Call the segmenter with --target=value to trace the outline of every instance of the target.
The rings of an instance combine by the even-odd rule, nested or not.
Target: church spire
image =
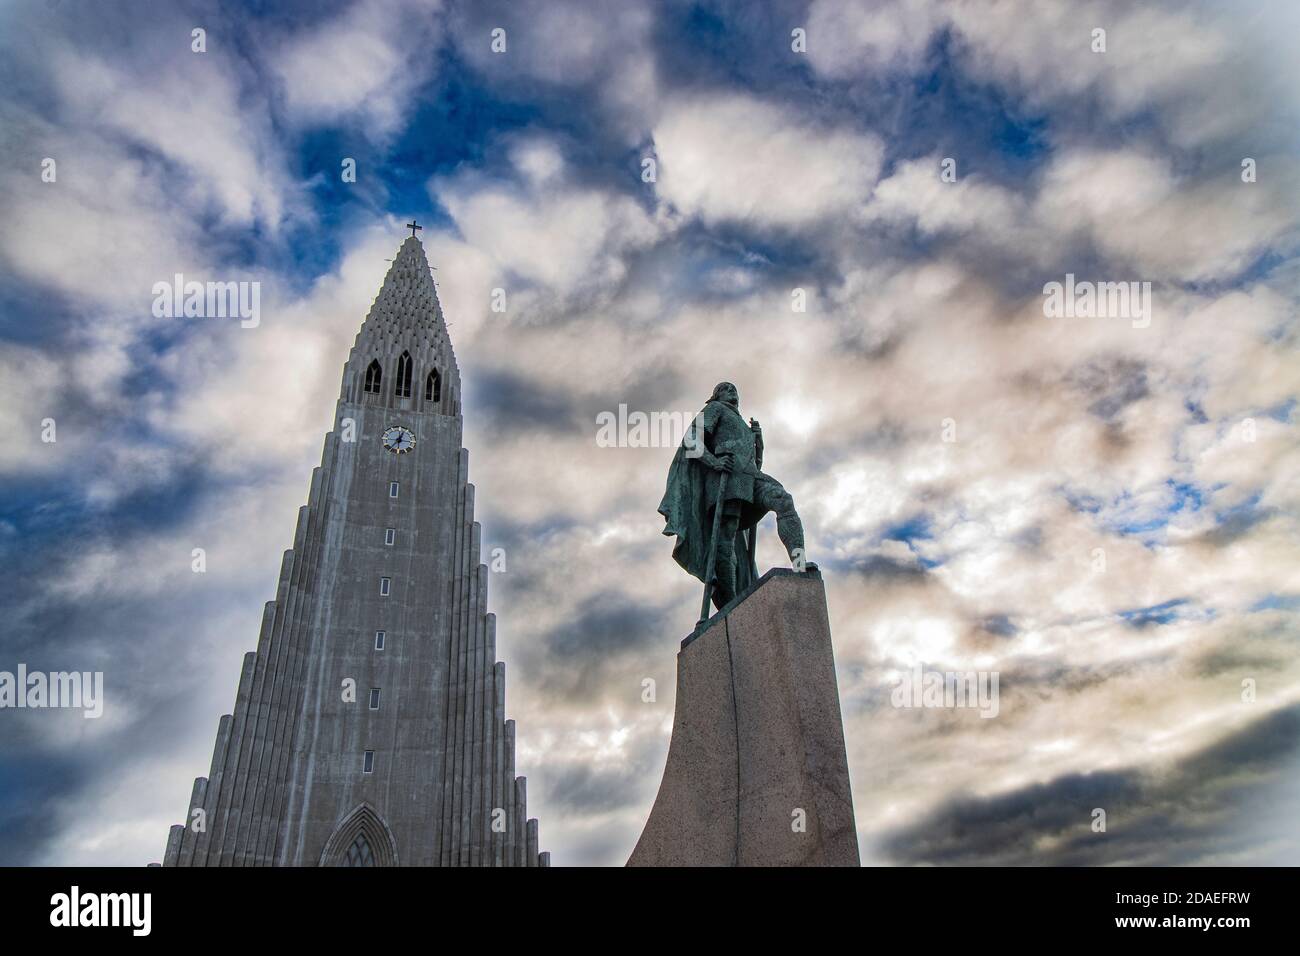
[[[387,273],[362,327],[363,335],[369,330],[396,334],[404,331],[436,337],[449,345],[445,321],[431,269],[422,244],[414,234],[403,241]]]
[[[413,221],[406,226],[413,231],[400,246],[356,338],[344,377],[342,399],[357,400],[364,392],[373,396],[370,400],[411,399],[437,402],[449,414],[459,414],[459,372],[433,275],[422,244],[414,232],[423,228]],[[376,376],[388,377],[396,371],[404,355],[415,371],[422,391],[418,394],[388,395],[392,388],[371,388]]]

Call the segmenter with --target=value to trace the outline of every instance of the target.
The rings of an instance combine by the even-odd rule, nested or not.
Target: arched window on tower
[[[413,362],[409,352],[404,351],[398,361],[395,389],[395,396],[408,399],[411,395],[412,368]]]
[[[437,369],[433,369],[429,374],[426,381],[425,398],[427,402],[439,403],[441,399],[441,378]]]
[[[383,821],[368,804],[362,804],[337,826],[322,852],[320,865],[333,867],[344,866],[383,867],[398,865],[397,855],[391,832]],[[360,771],[365,774],[375,773],[374,751],[364,751],[364,760]]]
[[[364,391],[378,393],[380,390],[382,374],[381,367],[377,359],[371,362],[366,371]]]
[[[347,851],[345,858],[345,867],[372,867],[376,865],[372,848],[364,833],[360,833],[356,838]]]

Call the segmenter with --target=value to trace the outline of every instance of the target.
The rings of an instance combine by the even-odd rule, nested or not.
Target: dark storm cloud
[[[1271,642],[1254,642],[1246,647],[1232,646],[1215,649],[1192,659],[1192,665],[1199,676],[1212,678],[1221,675],[1232,675],[1242,679],[1271,672],[1280,666],[1284,666],[1294,654],[1294,645],[1284,640]]]
[[[1071,383],[1091,399],[1087,407],[1090,413],[1106,421],[1113,420],[1128,406],[1150,395],[1146,365],[1140,361],[1120,356],[1111,356],[1091,360],[1075,368],[1070,375]]]
[[[1014,534],[1011,539],[1015,544],[1027,551],[1033,553],[1040,552],[1044,541],[1043,529],[1038,526],[1030,526]]]
[[[220,620],[232,605],[247,607],[246,647],[256,644],[260,602],[268,595],[271,582],[257,592],[236,594],[214,583],[210,575],[191,573],[189,544],[176,548],[173,567],[155,566],[155,573],[172,583],[149,593],[116,591],[116,575],[136,580],[137,568],[97,567],[96,556],[128,549],[202,503],[202,494],[185,482],[158,499],[156,509],[132,496],[108,510],[74,515],[80,531],[75,548],[41,544],[43,535],[30,536],[21,554],[11,546],[0,552],[0,570],[9,584],[0,595],[0,620],[4,620],[2,670],[13,672],[20,662],[31,672],[102,672],[103,717],[87,720],[74,710],[0,712],[0,866],[39,863],[49,840],[80,821],[68,820],[68,810],[89,793],[105,793],[110,779],[139,770],[142,758],[166,761],[195,731],[207,736],[215,730],[218,713],[198,713],[195,700],[211,700],[213,674],[235,674],[238,660],[214,661],[209,644],[194,640],[196,620]],[[234,688],[231,684],[220,691],[223,710],[233,704]],[[52,581],[60,587],[52,594],[43,587]],[[151,852],[160,854],[165,833]],[[143,865],[145,859],[119,861]]]
[[[637,601],[621,590],[604,590],[583,602],[561,623],[518,649],[520,678],[546,695],[569,704],[590,703],[609,697],[634,701],[641,690],[639,682],[650,674],[647,670],[647,655],[662,664],[666,648],[676,650],[675,639],[682,627],[675,612],[680,610],[670,605],[657,607]]]
[[[624,591],[605,591],[576,608],[574,618],[544,636],[545,643],[560,663],[569,663],[579,658],[590,664],[640,650],[661,640],[669,609],[664,606],[653,606],[633,601]]]
[[[688,381],[669,356],[639,369],[631,370],[616,392],[584,403],[584,418],[594,424],[598,413],[617,410],[619,404],[627,404],[629,411],[638,410],[649,413],[659,411],[692,414],[705,406],[717,382],[704,380]],[[685,392],[689,397],[678,408],[672,404],[674,396]]]
[[[840,434],[829,435],[816,447],[809,449],[803,464],[808,473],[824,472],[837,464],[858,454],[865,454],[869,456],[886,456],[899,453],[906,447],[911,437],[909,430],[900,423],[886,420],[871,423]]]
[[[1217,548],[1222,548],[1230,545],[1248,535],[1253,528],[1275,516],[1277,512],[1275,508],[1258,507],[1256,501],[1252,501],[1219,517],[1218,524],[1195,539]]]
[[[1011,637],[1017,633],[1018,629],[1009,614],[992,614],[985,617],[979,622],[980,629],[992,635],[1000,637]]]
[[[484,367],[476,370],[475,375],[465,383],[467,413],[476,417],[476,427],[483,428],[486,434],[497,437],[514,432],[542,432],[556,434],[570,432],[581,426],[581,415],[572,395],[561,390],[550,388],[505,369]]]
[[[216,727],[216,714],[196,714],[193,701],[207,698],[212,674],[232,669],[216,667],[191,648],[196,659],[174,653],[177,624],[204,610],[204,603],[177,599],[146,608],[120,601],[61,611],[57,627],[49,615],[35,614],[26,643],[32,646],[43,635],[55,646],[36,647],[0,662],[0,669],[13,671],[21,660],[31,673],[71,670],[103,673],[103,716],[88,721],[76,710],[45,710],[3,714],[6,730],[0,741],[0,866],[39,863],[47,841],[81,821],[69,820],[69,809],[89,792],[105,795],[113,778],[141,769],[141,757],[163,761],[182,748],[188,735],[200,729],[209,735]],[[168,660],[169,671],[161,676],[155,663]],[[143,865],[147,859],[120,862]],[[203,766],[194,767],[194,776],[204,772]],[[161,853],[164,834],[154,852]]]
[[[658,761],[645,760],[637,763],[610,768],[583,763],[574,763],[548,768],[548,776],[551,780],[548,791],[550,801],[563,810],[583,815],[605,813],[618,810],[634,800],[644,789],[646,780],[652,779]]]
[[[484,547],[501,547],[507,557],[506,574],[501,575],[499,587],[509,589],[520,595],[528,593],[545,584],[544,568],[538,565],[549,547],[580,527],[576,518],[556,513],[537,521],[513,521],[495,514],[482,519]]]
[[[1268,798],[1300,748],[1300,707],[1292,707],[1266,716],[1225,739],[1182,760],[1167,774],[1137,768],[1068,776],[988,799],[961,799],[950,802],[922,820],[884,836],[879,849],[893,862],[905,864],[995,865],[1097,865],[1121,862],[1137,865],[1186,865],[1204,861],[1216,854],[1246,850],[1252,838],[1245,836],[1261,801]],[[1287,806],[1272,808],[1279,820],[1300,811],[1292,791]],[[1106,832],[1092,832],[1093,810],[1106,810]]]
[[[95,777],[95,770],[79,756],[56,756],[27,752],[6,752],[7,748],[0,748],[0,866],[24,866],[36,863],[45,844],[58,833],[64,824],[57,810],[64,798],[86,786]]]
[[[791,24],[800,19],[800,5],[784,1],[776,4],[724,3],[699,4],[676,1],[666,4],[654,27],[654,49],[659,67],[680,91],[738,85],[791,96],[810,86],[802,61],[790,51],[788,42],[777,46],[772,56],[753,56],[754,51],[769,45],[773,38],[787,39]]]
[[[837,570],[848,571],[870,582],[907,583],[923,584],[929,574],[928,569],[915,560],[909,560],[881,554],[875,554],[849,562],[833,562]]]
[[[1111,681],[1168,667],[1174,656],[1168,649],[1130,657],[1100,661],[1084,665],[1068,662],[1064,657],[1056,655],[1018,657],[1006,661],[1000,666],[1002,694],[1026,694],[1042,700],[1062,698],[1068,695],[1080,695],[1103,687]]]

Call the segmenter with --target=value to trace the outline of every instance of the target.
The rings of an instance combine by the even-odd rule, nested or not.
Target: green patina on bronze
[[[663,534],[677,537],[672,556],[682,567],[706,584],[705,608],[710,598],[719,609],[752,583],[756,575],[753,551],[755,525],[769,512],[776,512],[778,534],[796,570],[805,570],[803,530],[791,496],[779,482],[762,472],[763,438],[758,421],[746,422],[739,410],[739,394],[733,383],[719,383],[702,411],[696,416],[670,466],[666,490],[658,510],[666,521]],[[710,557],[713,561],[713,587],[710,595]],[[715,509],[721,496],[721,513]],[[717,543],[713,543],[715,526]]]

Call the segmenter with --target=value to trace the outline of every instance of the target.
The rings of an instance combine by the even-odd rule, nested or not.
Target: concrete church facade
[[[505,666],[495,658],[495,615],[486,612],[488,569],[480,560],[480,527],[473,519],[474,493],[462,440],[459,373],[428,262],[413,228],[394,260],[345,364],[335,420],[299,516],[292,550],[285,552],[275,599],[266,605],[257,649],[245,655],[233,714],[221,717],[209,775],[195,781],[185,824],[171,827],[164,866],[312,866],[420,865],[547,866],[550,854],[539,852],[537,820],[527,818],[525,779],[514,775],[515,725],[505,718]]]

